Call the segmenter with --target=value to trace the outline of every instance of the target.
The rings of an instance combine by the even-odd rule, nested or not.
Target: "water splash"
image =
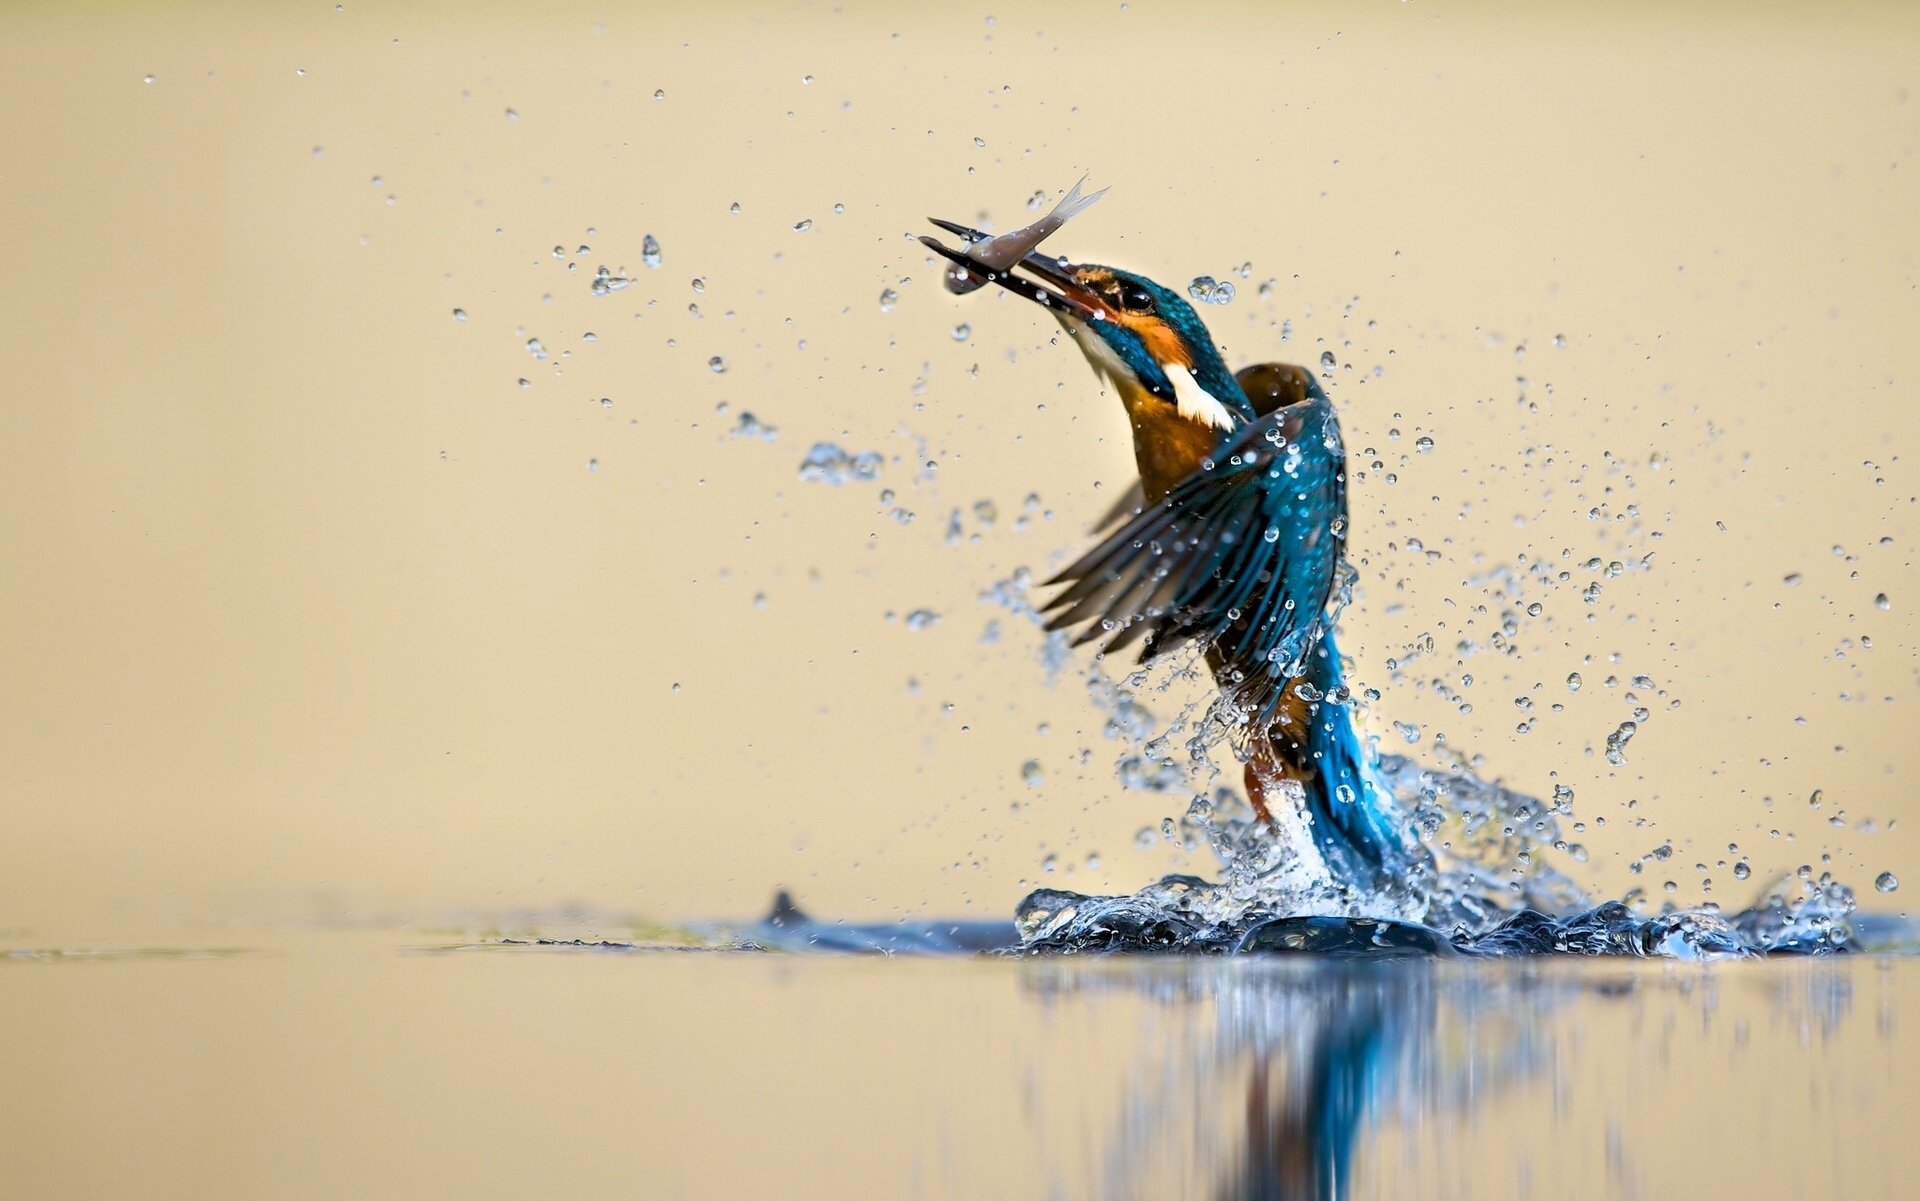
[[[776,440],[779,432],[778,428],[761,420],[753,412],[744,410],[738,414],[736,425],[730,432],[730,437],[772,442]]]
[[[1101,897],[1043,888],[1021,900],[1014,918],[1022,949],[1028,953],[1157,952],[1356,956],[1499,957],[1546,954],[1717,960],[1776,954],[1824,954],[1858,947],[1853,892],[1828,875],[1788,877],[1765,891],[1756,905],[1728,918],[1712,906],[1641,915],[1620,900],[1595,903],[1538,855],[1539,847],[1559,844],[1556,806],[1481,780],[1465,769],[1433,770],[1398,756],[1386,756],[1380,770],[1395,798],[1414,801],[1409,818],[1433,854],[1432,864],[1387,897],[1287,869],[1310,841],[1278,834],[1246,817],[1218,818],[1212,805],[1197,800],[1186,817],[1223,861],[1223,880],[1171,874],[1131,894]]]
[[[1164,728],[1139,698],[1155,675],[1162,692],[1202,670],[1197,658],[1110,681],[1096,664],[1087,675],[1088,696],[1107,716],[1104,734],[1129,746],[1115,765],[1124,786],[1191,797],[1180,820],[1166,819],[1162,832],[1188,850],[1210,850],[1220,868],[1219,880],[1172,874],[1127,895],[1095,896],[1054,889],[1038,889],[1019,902],[1014,921],[1022,950],[1033,953],[1139,952],[1425,956],[1604,955],[1705,960],[1832,952],[1857,946],[1853,892],[1827,875],[1789,877],[1764,890],[1755,905],[1729,918],[1713,906],[1642,913],[1622,901],[1595,901],[1548,861],[1548,851],[1583,862],[1585,848],[1562,837],[1561,820],[1572,813],[1573,790],[1559,786],[1547,801],[1480,779],[1462,757],[1436,766],[1399,755],[1378,755],[1375,778],[1395,824],[1410,831],[1418,849],[1391,877],[1362,882],[1342,877],[1319,858],[1297,805],[1275,805],[1277,828],[1258,822],[1233,790],[1219,787],[1211,753],[1226,740],[1225,722],[1216,703],[1197,716],[1191,706]],[[1026,613],[1026,578],[1018,572],[986,598]],[[1168,750],[1183,744],[1186,763]]]
[[[604,265],[597,267],[590,289],[593,296],[605,296],[631,286],[635,281],[622,272],[617,274]]]
[[[822,442],[813,445],[798,469],[801,480],[837,486],[852,482],[870,482],[878,477],[884,461],[883,456],[877,452],[851,453],[835,444]]]
[[[1227,281],[1217,281],[1213,277],[1204,275],[1192,278],[1187,287],[1188,296],[1200,304],[1225,305],[1232,302],[1236,294],[1235,285]]]
[[[1043,888],[1028,895],[1016,911],[1015,927],[1026,953],[1164,952],[1352,957],[1502,957],[1544,955],[1656,957],[1700,961],[1751,958],[1771,954],[1823,954],[1855,948],[1850,893],[1840,902],[1808,898],[1796,903],[1769,902],[1727,919],[1709,910],[1675,910],[1644,918],[1617,900],[1558,916],[1534,908],[1490,911],[1491,924],[1475,929],[1460,925],[1450,932],[1420,922],[1364,917],[1282,914],[1232,898],[1224,887],[1190,876],[1168,876],[1130,895],[1099,897]],[[1901,942],[1907,937],[1888,922],[1876,943]]]

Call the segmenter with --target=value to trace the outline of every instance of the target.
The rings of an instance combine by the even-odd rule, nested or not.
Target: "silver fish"
[[[1026,227],[973,244],[967,252],[969,258],[988,271],[1004,272],[1019,262],[1055,231],[1099,200],[1109,189],[1105,188],[1083,197],[1080,190],[1087,177],[1083,176],[1045,217]],[[948,267],[944,277],[945,287],[951,294],[962,295],[972,292],[988,282],[986,274],[955,264]]]

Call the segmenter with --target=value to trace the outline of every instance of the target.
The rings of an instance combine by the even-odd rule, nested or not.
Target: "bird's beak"
[[[1106,319],[1095,294],[1078,280],[1061,260],[1032,252],[1013,268],[996,270],[973,259],[967,253],[951,249],[930,236],[922,235],[919,240],[937,254],[985,279],[1047,308],[1087,321]],[[966,240],[969,246],[989,240],[989,235],[959,224],[929,217],[931,223]],[[1015,274],[1018,267],[1025,267],[1043,283]]]

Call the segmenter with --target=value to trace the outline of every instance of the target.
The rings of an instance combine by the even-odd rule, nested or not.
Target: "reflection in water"
[[[1557,1068],[1575,1024],[1554,1019],[1555,1010],[1608,1004],[1645,1008],[1650,998],[1667,992],[1711,1023],[1723,977],[1602,971],[1580,965],[1508,971],[1486,965],[1169,958],[1150,965],[1140,960],[1043,957],[1023,962],[1023,991],[1042,1006],[1075,1005],[1101,993],[1143,994],[1168,1009],[1169,1043],[1144,1043],[1111,1145],[1105,1197],[1168,1196],[1168,1177],[1230,1201],[1299,1201],[1348,1197],[1374,1174],[1378,1158],[1369,1153],[1383,1119],[1459,1113]],[[1775,1014],[1810,1037],[1831,1038],[1851,1011],[1853,979],[1844,965],[1808,963],[1768,979]],[[1147,1061],[1163,1045],[1165,1061]]]

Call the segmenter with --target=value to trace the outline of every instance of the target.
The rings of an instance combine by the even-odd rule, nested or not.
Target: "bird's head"
[[[1255,412],[1192,306],[1175,292],[1137,273],[1095,264],[1074,264],[1033,252],[1007,271],[991,271],[932,240],[924,239],[931,248],[995,283],[1048,309],[1072,335],[1094,369],[1110,381],[1130,410],[1165,405],[1183,417],[1225,432],[1255,417]],[[976,231],[943,221],[935,223],[976,243],[986,237]]]

